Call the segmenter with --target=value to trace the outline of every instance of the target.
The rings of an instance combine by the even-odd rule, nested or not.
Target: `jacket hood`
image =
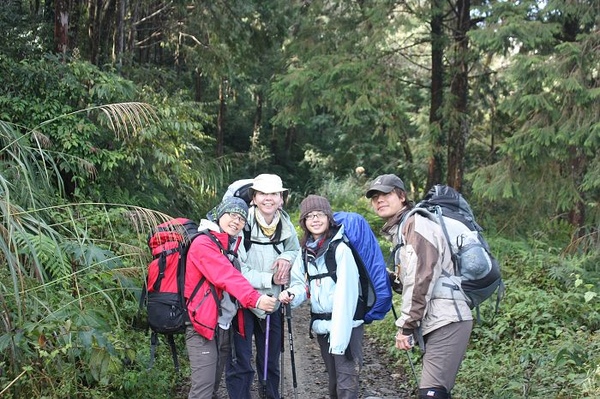
[[[207,219],[202,219],[200,222],[199,226],[198,231],[209,230],[214,232],[221,233],[222,232],[219,225],[217,223]]]

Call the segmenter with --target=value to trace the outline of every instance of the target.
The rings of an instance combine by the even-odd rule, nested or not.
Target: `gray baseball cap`
[[[393,174],[387,174],[379,176],[372,181],[367,192],[366,193],[366,197],[369,198],[373,197],[377,192],[389,193],[395,188],[399,188],[406,192],[405,186],[402,180],[397,176]]]

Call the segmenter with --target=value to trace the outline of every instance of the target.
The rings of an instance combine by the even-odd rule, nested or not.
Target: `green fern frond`
[[[47,277],[53,280],[64,280],[72,274],[72,269],[68,258],[54,239],[48,236],[41,234],[33,234],[23,231],[19,231],[14,233],[14,239],[19,249],[18,253],[37,265],[41,266]]]

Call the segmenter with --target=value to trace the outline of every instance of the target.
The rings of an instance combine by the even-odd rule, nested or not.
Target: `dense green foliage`
[[[132,328],[147,255],[145,240],[152,224],[171,216],[201,217],[216,202],[230,181],[266,172],[280,174],[291,191],[289,207],[293,214],[304,193],[317,192],[329,196],[336,209],[354,210],[366,215],[376,231],[381,224],[360,196],[368,179],[380,173],[399,173],[416,199],[427,189],[427,181],[445,182],[453,169],[465,175],[462,185],[503,265],[509,291],[497,316],[486,307],[482,325],[477,328],[455,392],[455,397],[551,397],[572,398],[600,396],[599,314],[600,141],[599,10],[597,1],[431,1],[242,1],[157,3],[140,0],[129,2],[34,2],[23,0],[0,4],[0,209],[0,260],[7,266],[0,271],[0,395],[43,398],[166,397],[184,396],[174,375],[161,376],[155,370],[172,367],[166,348],[156,368],[147,372],[148,349],[146,333]],[[63,8],[70,17],[67,36],[55,25],[55,10]],[[471,24],[459,33],[459,10],[469,3]],[[465,148],[461,160],[452,158],[461,148],[451,137],[458,125]],[[373,325],[372,333],[388,337],[392,322]],[[434,69],[432,41],[442,57]],[[391,350],[409,374],[406,357]],[[467,92],[453,84],[467,76]],[[465,95],[467,109],[458,107],[458,95]]]
[[[453,397],[468,398],[476,397],[481,398],[596,398],[600,392],[599,365],[599,345],[600,309],[598,305],[598,256],[590,257],[566,256],[557,249],[533,240],[512,241],[491,237],[490,244],[500,260],[507,289],[506,294],[496,314],[494,301],[487,301],[482,308],[482,323],[475,325],[467,355],[461,367]],[[385,342],[394,332],[390,318],[389,325],[375,325],[370,329]],[[411,373],[407,357],[391,347],[390,351],[407,374]],[[418,368],[418,348],[411,356]]]

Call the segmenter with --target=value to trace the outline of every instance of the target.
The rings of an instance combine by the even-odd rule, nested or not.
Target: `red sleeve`
[[[204,236],[199,236],[192,244],[189,250],[187,258],[187,267],[195,269],[219,290],[224,290],[237,299],[243,307],[255,307],[257,301],[261,294],[253,288],[246,278],[235,268],[226,256],[222,254],[220,250],[214,242],[208,237]]]

